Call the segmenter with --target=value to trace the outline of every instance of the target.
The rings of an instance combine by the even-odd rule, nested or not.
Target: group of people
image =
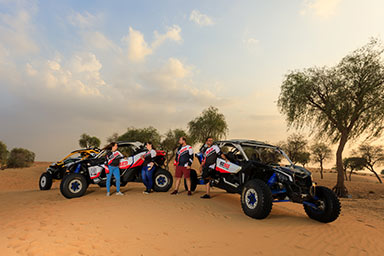
[[[174,162],[175,168],[175,177],[176,179],[175,188],[171,195],[177,195],[179,192],[179,188],[183,175],[186,180],[188,190],[187,195],[192,196],[191,185],[191,180],[190,176],[191,168],[194,158],[193,148],[189,144],[188,146],[186,137],[179,137],[179,146],[176,153]],[[216,161],[219,156],[226,161],[228,161],[225,155],[223,154],[218,146],[213,144],[214,141],[212,137],[208,137],[205,142],[205,144],[202,148],[203,159],[200,166],[199,171],[206,184],[206,193],[201,198],[206,199],[210,199],[210,178],[215,174]],[[120,160],[124,157],[122,153],[119,152],[117,143],[113,142],[107,147],[111,150],[106,156],[109,170],[107,174],[107,180],[106,184],[107,190],[107,196],[110,196],[110,186],[112,175],[115,177],[116,183],[117,195],[124,195],[120,190],[120,173],[119,166]],[[141,156],[143,163],[141,173],[142,180],[146,188],[143,194],[148,194],[151,192],[153,185],[153,175],[155,167],[154,160],[156,156],[156,153],[151,142],[147,142],[146,145],[147,152]]]
[[[176,154],[174,165],[176,166],[175,171],[175,176],[176,180],[175,189],[170,195],[177,195],[181,180],[183,176],[186,180],[188,191],[188,196],[192,195],[191,189],[191,185],[190,172],[194,156],[192,147],[188,145],[185,137],[181,137],[179,140],[180,145]],[[204,146],[202,147],[203,159],[201,163],[199,171],[206,184],[206,193],[200,198],[206,199],[210,199],[210,186],[209,179],[215,174],[216,161],[219,156],[225,160],[228,161],[224,154],[223,154],[218,146],[213,144],[214,141],[212,137],[208,137],[205,142]]]

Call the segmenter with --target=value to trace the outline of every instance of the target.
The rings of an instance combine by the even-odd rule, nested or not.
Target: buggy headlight
[[[279,181],[284,182],[288,181],[288,180],[287,176],[283,175],[279,173],[277,173],[277,176]]]

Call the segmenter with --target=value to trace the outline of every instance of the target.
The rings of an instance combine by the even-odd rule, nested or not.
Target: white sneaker
[[[108,192],[107,191],[106,196],[110,196],[110,192]]]
[[[119,192],[116,193],[116,195],[121,195],[119,196],[125,195],[123,193],[119,191]]]

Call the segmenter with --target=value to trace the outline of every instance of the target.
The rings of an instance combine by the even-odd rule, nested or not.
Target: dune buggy
[[[67,170],[86,159],[93,158],[102,151],[97,148],[90,148],[88,149],[81,149],[73,151],[68,155],[61,160],[55,163],[53,163],[47,168],[46,172],[42,173],[39,180],[39,186],[40,190],[50,190],[54,179],[55,180],[61,180],[64,176]]]
[[[252,140],[229,140],[216,142],[228,159],[228,163],[219,157],[216,164],[216,171],[210,181],[211,185],[225,190],[230,193],[237,193],[241,195],[241,205],[245,214],[253,218],[260,219],[266,218],[270,214],[273,203],[282,202],[291,202],[303,204],[306,214],[311,218],[320,222],[328,223],[337,219],[340,213],[340,203],[334,192],[328,188],[322,186],[318,186],[313,182],[311,173],[303,167],[294,165],[284,151],[278,147]],[[191,176],[192,190],[195,190],[198,184],[204,184],[203,180],[199,178],[195,171],[191,171]],[[196,155],[202,161],[202,152]]]
[[[102,187],[106,187],[106,172],[108,168],[105,157],[107,151],[103,150],[93,158],[89,158],[79,162],[67,171],[62,180],[60,186],[60,190],[63,196],[67,198],[72,198],[84,196],[89,184],[96,184]],[[126,157],[121,160],[119,167],[121,176],[120,179],[121,186],[125,186],[129,182],[141,182],[141,171],[143,163],[141,156],[147,152],[142,142],[118,142],[119,151],[123,153]],[[167,192],[172,186],[173,182],[173,178],[170,172],[166,170],[164,165],[166,152],[161,150],[156,150],[157,155],[154,162],[156,167],[153,177],[154,181],[154,191],[159,192]],[[115,180],[113,176],[110,184],[115,185]]]

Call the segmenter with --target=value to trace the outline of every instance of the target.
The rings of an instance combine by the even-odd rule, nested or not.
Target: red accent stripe
[[[165,156],[166,155],[165,151],[161,150],[156,150],[157,157],[158,156]]]
[[[90,178],[93,179],[98,178],[101,174],[101,172],[100,172],[95,176]]]
[[[137,162],[133,163],[133,166],[132,164],[131,168],[136,167],[142,165],[144,161],[140,158],[139,159]]]
[[[218,171],[221,173],[230,173],[230,172],[221,168],[217,167],[215,168],[217,172]]]

